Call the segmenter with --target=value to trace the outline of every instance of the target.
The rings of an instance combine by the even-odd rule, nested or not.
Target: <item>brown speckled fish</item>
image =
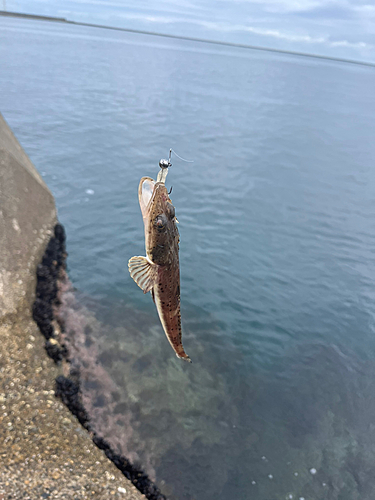
[[[181,339],[180,288],[179,257],[179,234],[176,224],[175,209],[171,202],[164,182],[168,168],[162,168],[163,176],[160,172],[157,183],[149,177],[143,177],[140,182],[138,191],[139,201],[145,228],[145,237],[146,257],[136,256],[130,259],[128,265],[131,276],[140,288],[146,293],[150,291],[158,312],[160,320],[169,341],[177,356],[190,362],[189,356],[185,353]]]

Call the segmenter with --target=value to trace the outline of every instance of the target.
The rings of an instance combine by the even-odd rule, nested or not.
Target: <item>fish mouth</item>
[[[146,217],[149,211],[152,201],[155,196],[155,182],[152,178],[148,177],[143,177],[140,182],[138,191],[139,199],[140,206],[143,217]]]
[[[155,200],[159,192],[158,200],[160,197],[160,195],[164,194],[165,188],[164,182],[158,182],[149,177],[143,177],[140,182],[138,191],[139,197],[139,201],[142,215],[145,219],[148,215]],[[164,190],[160,191],[161,186]]]

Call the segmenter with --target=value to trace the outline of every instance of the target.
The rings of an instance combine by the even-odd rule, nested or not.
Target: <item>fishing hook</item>
[[[162,182],[165,184],[166,177],[168,173],[168,169],[172,166],[171,160],[171,156],[172,152],[181,160],[185,162],[191,163],[195,161],[193,160],[187,160],[181,157],[171,148],[170,147],[168,160],[162,158],[159,162],[159,166],[161,170],[158,174],[157,178],[157,182]]]

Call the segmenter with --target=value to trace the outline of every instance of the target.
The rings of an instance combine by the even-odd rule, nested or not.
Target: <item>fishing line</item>
[[[172,166],[171,160],[171,156],[172,152],[181,160],[188,163],[192,163],[195,161],[193,160],[187,160],[178,155],[171,147],[169,151],[169,156],[168,160],[162,159],[159,162],[159,166],[161,169],[158,174],[157,178],[157,182],[162,182],[165,184],[166,177],[168,173],[168,169]]]
[[[170,149],[169,160],[170,162],[171,156],[172,151],[179,159],[185,162],[192,163],[195,161],[193,160],[189,160],[185,159],[180,156],[172,149]]]

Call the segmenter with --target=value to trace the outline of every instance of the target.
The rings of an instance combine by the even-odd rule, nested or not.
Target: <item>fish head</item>
[[[143,177],[140,182],[139,187],[139,201],[145,228],[145,236],[146,252],[149,259],[156,264],[161,265],[166,265],[173,258],[178,258],[178,245],[179,237],[176,224],[175,209],[171,201],[166,187],[163,182],[156,182],[149,177]]]

